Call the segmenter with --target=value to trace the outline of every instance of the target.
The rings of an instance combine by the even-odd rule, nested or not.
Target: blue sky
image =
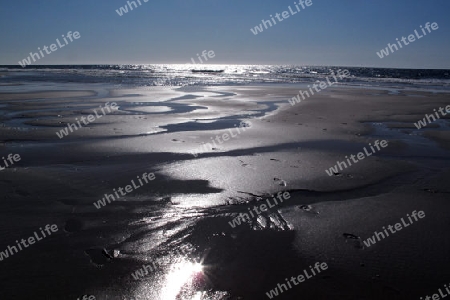
[[[68,31],[79,31],[82,38],[40,60],[36,64],[165,63],[187,63],[203,50],[213,50],[217,56],[209,62],[220,64],[282,64],[360,66],[414,68],[450,68],[450,17],[450,1],[388,0],[312,0],[313,5],[255,36],[250,30],[272,15],[288,10],[288,6],[294,7],[294,0],[151,0],[126,14],[119,16],[115,10],[126,4],[127,0],[36,0],[0,0],[0,64],[16,64],[29,55],[30,51],[37,52],[37,47],[48,46]],[[409,35],[427,22],[438,22],[439,29],[382,59],[375,54],[397,38]]]

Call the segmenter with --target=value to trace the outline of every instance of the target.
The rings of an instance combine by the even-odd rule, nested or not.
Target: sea
[[[339,70],[348,70],[352,76],[339,81],[339,85],[362,87],[385,87],[412,88],[432,90],[449,90],[450,84],[450,69],[406,69],[324,66],[267,65],[240,65],[164,64],[130,64],[128,65],[44,65],[28,66],[23,68],[19,65],[0,65],[0,87],[5,93],[5,87],[30,84],[38,86],[42,82],[55,84],[78,83],[93,83],[113,85],[117,87],[141,87],[164,86],[170,87],[199,86],[254,85],[277,83],[281,84],[310,83],[330,77]]]

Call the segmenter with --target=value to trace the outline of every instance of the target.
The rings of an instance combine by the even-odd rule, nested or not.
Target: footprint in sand
[[[278,178],[274,178],[274,180],[278,185],[286,187],[284,186],[288,186],[287,185],[286,181],[283,180]]]
[[[89,256],[92,263],[96,265],[103,265],[109,262],[113,259],[119,257],[120,251],[120,250],[113,249],[115,250],[108,250],[104,248],[100,249],[96,248],[98,249],[91,249],[85,250],[85,254]]]
[[[358,249],[363,249],[364,247],[361,241],[361,239],[360,237],[353,234],[347,233],[343,233],[344,239],[345,237],[345,242],[350,244],[354,247]]]
[[[70,219],[66,221],[66,223],[64,229],[67,232],[74,232],[81,231],[84,227],[84,225],[82,221],[77,219]]]
[[[251,165],[246,163],[243,161],[239,159],[240,162],[242,167],[251,167]]]
[[[318,211],[314,210],[313,209],[311,205],[301,205],[299,206],[298,207],[298,208],[306,212],[312,213],[318,215],[319,213]]]
[[[186,141],[176,139],[172,139],[172,142],[183,143]]]

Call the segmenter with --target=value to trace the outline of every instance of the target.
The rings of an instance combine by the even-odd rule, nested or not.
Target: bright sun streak
[[[174,300],[180,292],[185,285],[193,281],[199,275],[203,272],[203,266],[199,263],[195,263],[185,261],[174,265],[166,276],[166,282],[162,294],[162,300]]]

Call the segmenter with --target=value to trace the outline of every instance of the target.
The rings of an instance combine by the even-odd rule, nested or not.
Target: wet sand
[[[446,215],[450,212],[448,179],[450,174],[448,120],[418,131],[413,124],[437,108],[449,105],[448,94],[401,90],[397,93],[374,89],[330,88],[293,106],[287,103],[303,86],[289,85],[266,85],[262,86],[190,88],[118,89],[95,86],[76,86],[69,91],[48,91],[0,94],[0,147],[2,155],[19,153],[22,161],[0,172],[0,186],[3,191],[0,203],[1,228],[0,251],[46,224],[57,224],[60,229],[56,234],[2,261],[0,274],[2,295],[6,299],[76,299],[84,295],[95,295],[97,299],[175,299],[177,293],[181,299],[268,299],[266,292],[317,262],[327,262],[328,270],[280,295],[278,299],[409,299],[433,294],[450,279],[448,268],[450,244],[447,234],[450,228]],[[251,223],[232,228],[228,222],[257,203],[280,191],[291,193],[291,198],[275,208],[271,215],[262,215]],[[364,247],[362,241],[415,210],[427,213],[423,220],[369,247]],[[101,209],[96,209],[92,203],[146,172],[154,172],[156,179]],[[333,176],[328,176],[324,171],[351,154],[356,154],[369,144],[384,139],[390,143],[388,147]],[[117,102],[119,109],[60,139],[55,132],[108,102]],[[152,258],[162,259],[161,267],[138,281],[130,275]],[[237,129],[242,122],[247,125],[226,142],[205,146],[211,139]],[[203,272],[195,274],[186,261],[201,261]],[[182,244],[195,247],[189,254],[176,252]],[[181,264],[183,271],[172,271]],[[201,149],[197,156],[190,154]]]

